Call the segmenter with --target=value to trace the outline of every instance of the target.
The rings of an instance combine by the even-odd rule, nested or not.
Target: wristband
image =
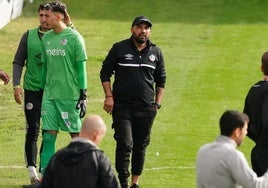
[[[13,88],[13,89],[20,88],[22,87],[19,85],[15,85]]]
[[[155,107],[156,106],[158,110],[159,108],[160,110],[161,106],[159,103],[155,103]]]
[[[106,96],[105,97],[105,98],[114,97],[110,95]]]

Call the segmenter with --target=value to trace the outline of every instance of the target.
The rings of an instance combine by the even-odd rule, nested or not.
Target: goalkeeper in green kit
[[[72,138],[78,136],[81,126],[81,118],[83,118],[86,112],[86,100],[87,94],[86,92],[87,86],[86,63],[87,59],[84,40],[82,36],[77,31],[67,27],[64,22],[64,18],[67,12],[66,5],[59,1],[53,1],[45,5],[45,14],[47,23],[52,29],[45,34],[42,39],[42,43],[43,47],[42,52],[42,62],[44,63],[44,67],[42,73],[43,88],[44,90],[41,110],[43,139],[43,145],[40,162],[41,164],[41,173],[42,175],[50,159],[56,151],[56,140],[57,134],[60,130],[69,132]]]

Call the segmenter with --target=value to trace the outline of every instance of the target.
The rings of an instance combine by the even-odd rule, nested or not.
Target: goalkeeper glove
[[[82,118],[85,116],[86,112],[86,104],[87,94],[87,90],[85,89],[80,89],[80,96],[78,101],[76,105],[76,109],[80,109],[80,112],[79,117]]]

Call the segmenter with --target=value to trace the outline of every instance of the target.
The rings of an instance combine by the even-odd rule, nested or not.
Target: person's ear
[[[56,15],[56,17],[57,21],[63,20],[62,19],[63,15],[62,14],[57,12]]]
[[[261,64],[260,69],[263,73],[264,71],[263,64],[262,66]]]
[[[59,19],[59,15],[56,11],[54,14],[56,18],[57,22]]]
[[[241,131],[241,129],[239,128],[235,128],[233,132],[233,136],[236,138],[240,137]]]
[[[98,136],[97,132],[94,132],[93,136],[93,140],[91,141],[95,142],[97,140]]]

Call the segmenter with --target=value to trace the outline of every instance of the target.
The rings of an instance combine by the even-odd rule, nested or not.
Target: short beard
[[[134,40],[139,44],[143,44],[147,42],[147,38],[141,39],[138,37],[134,37]]]

